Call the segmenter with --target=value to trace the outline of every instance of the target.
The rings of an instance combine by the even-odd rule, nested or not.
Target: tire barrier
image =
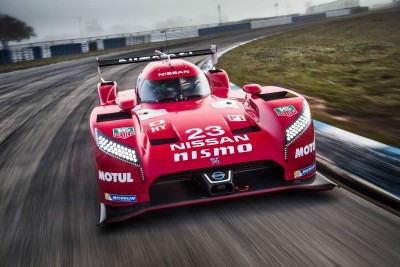
[[[97,41],[93,41],[89,42],[89,51],[96,51],[98,50]]]
[[[127,37],[126,38],[126,46],[133,46],[133,45],[149,43],[151,42],[151,35],[141,35],[137,36],[131,35]]]
[[[126,38],[122,37],[118,38],[114,38],[106,39],[103,40],[104,49],[108,49],[124,47],[126,46]]]
[[[11,51],[9,50],[0,50],[0,64],[7,64],[12,63],[11,55]]]
[[[50,46],[50,50],[51,54],[52,57],[56,56],[69,55],[82,53],[82,44],[80,43],[75,43],[71,44],[67,44],[55,45]]]

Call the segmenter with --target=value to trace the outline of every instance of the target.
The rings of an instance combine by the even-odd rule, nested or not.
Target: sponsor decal
[[[224,134],[225,132],[222,128],[221,126],[208,126],[203,129],[199,128],[194,128],[186,130],[185,133],[187,134],[192,133],[188,136],[188,140],[199,139],[209,136],[219,136]]]
[[[181,70],[177,71],[173,71],[163,72],[158,73],[158,77],[162,77],[175,75],[184,74],[190,74],[190,70],[186,70],[180,71]]]
[[[309,154],[315,151],[315,141],[312,142],[312,143],[303,147],[297,148],[295,154],[295,158],[299,158]]]
[[[174,162],[193,160],[218,156],[222,156],[238,154],[250,152],[252,151],[252,144],[248,143],[244,144],[242,144],[229,146],[209,148],[207,148],[199,150],[192,150],[174,154]]]
[[[309,174],[316,170],[316,165],[314,162],[313,164],[304,168],[300,170],[295,171],[294,174],[294,178],[298,178]]]
[[[107,182],[111,182],[118,183],[116,182],[123,183],[132,183],[133,181],[132,176],[131,178],[131,173],[116,173],[99,171],[99,180]]]
[[[197,140],[175,144],[170,144],[171,151],[177,151],[179,152],[174,154],[174,162],[186,161],[190,159],[193,160],[205,158],[215,158],[221,156],[231,155],[244,153],[251,152],[253,147],[251,143],[241,143],[244,142],[249,141],[249,137],[246,135],[236,135],[231,138],[226,136],[219,138],[211,138],[207,139]],[[208,146],[215,146],[210,148],[203,148]],[[230,145],[223,145],[228,144]]]
[[[210,158],[210,159],[212,165],[217,165],[221,164],[218,157],[214,158]]]
[[[193,160],[205,158],[215,158],[220,156],[231,155],[238,153],[244,153],[251,152],[253,147],[251,143],[244,143],[250,139],[246,134],[242,135],[235,135],[231,137],[225,136],[219,137],[225,133],[221,126],[208,126],[203,129],[201,128],[194,128],[186,130],[185,133],[188,134],[188,141],[175,144],[170,144],[171,151],[177,151],[179,152],[174,154],[174,162]],[[215,146],[211,148],[203,148],[208,146]],[[202,139],[207,137],[211,137],[213,138]]]
[[[136,195],[123,195],[111,194],[105,193],[105,199],[110,201],[121,202],[137,202]]]
[[[296,109],[291,105],[289,106],[280,107],[274,108],[274,109],[277,115],[280,116],[290,117],[298,113]]]
[[[113,136],[114,138],[118,138],[125,139],[135,135],[135,131],[133,127],[125,127],[121,128],[114,128],[113,131]]]
[[[153,109],[143,109],[135,111],[138,116],[140,120],[145,120],[156,117],[164,115],[168,113],[165,109],[151,110]]]
[[[166,125],[165,120],[158,120],[160,121],[156,121],[149,123],[149,127],[150,126],[152,132],[156,132],[161,131],[166,129]]]
[[[223,179],[225,176],[226,175],[222,172],[221,172],[217,171],[219,172],[215,172],[212,174],[212,178],[215,180],[219,180],[218,181]]]
[[[242,115],[227,115],[228,119],[233,122],[246,121],[245,117]]]
[[[212,173],[205,173],[203,174],[206,179],[207,179],[209,183],[213,184],[217,184],[223,182],[230,181],[231,179],[231,171],[229,170],[224,172],[222,171],[217,171]]]

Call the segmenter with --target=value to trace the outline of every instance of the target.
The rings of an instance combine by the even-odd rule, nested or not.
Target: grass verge
[[[304,95],[308,100],[313,111],[314,118],[360,135],[368,137],[393,146],[400,147],[400,9],[394,9],[346,19],[341,18],[308,28],[285,33],[262,39],[247,44],[230,51],[220,58],[218,67],[227,71],[232,82],[240,86],[250,83],[258,83],[262,85],[275,85],[292,89]]]

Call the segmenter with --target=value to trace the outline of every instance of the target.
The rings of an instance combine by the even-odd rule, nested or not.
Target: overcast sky
[[[37,37],[28,40],[32,42],[70,38],[95,36],[143,31],[163,28],[215,23],[219,22],[218,5],[221,6],[222,22],[235,21],[250,18],[258,18],[297,13],[305,13],[306,6],[332,2],[332,0],[209,0],[190,1],[186,0],[64,0],[0,0],[0,13],[11,15],[23,21],[34,28]],[[370,5],[382,2],[391,2],[391,0],[360,0],[362,5]]]

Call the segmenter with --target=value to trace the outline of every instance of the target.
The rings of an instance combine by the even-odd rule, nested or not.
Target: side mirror
[[[118,100],[118,105],[121,109],[126,110],[128,111],[133,109],[137,104],[136,99],[124,99],[119,101]]]
[[[261,86],[258,84],[249,84],[244,86],[243,85],[243,89],[246,93],[253,94],[257,94],[261,93],[262,89],[261,91]]]
[[[127,111],[133,109],[137,104],[137,100],[135,95],[134,90],[128,90],[120,92],[119,92],[117,97],[116,100],[116,104],[122,109]]]

